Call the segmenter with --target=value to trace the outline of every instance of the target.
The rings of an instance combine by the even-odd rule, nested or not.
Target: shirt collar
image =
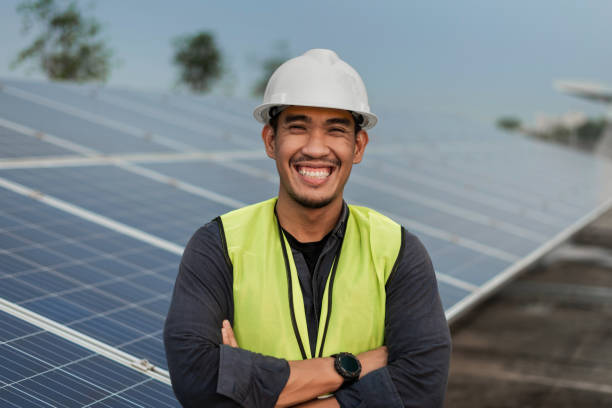
[[[331,236],[333,236],[341,240],[344,236],[349,215],[350,212],[347,203],[343,199],[343,202],[340,216],[337,223],[332,230]],[[276,206],[276,202],[274,208],[274,214],[277,218]]]

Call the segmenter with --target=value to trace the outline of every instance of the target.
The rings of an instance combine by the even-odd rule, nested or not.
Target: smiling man
[[[267,155],[276,162],[280,183],[278,197],[222,215],[198,230],[185,249],[164,331],[164,338],[173,388],[180,402],[187,407],[265,407],[280,406],[323,407],[439,407],[443,405],[450,349],[449,332],[439,298],[434,271],[426,251],[418,239],[395,222],[373,210],[344,203],[343,191],[353,165],[361,162],[369,140],[368,131],[378,120],[370,111],[365,87],[357,72],[330,50],[315,49],[284,63],[270,78],[262,104],[254,110],[254,117],[263,124],[262,137]]]

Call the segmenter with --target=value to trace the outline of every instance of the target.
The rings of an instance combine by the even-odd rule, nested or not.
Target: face
[[[275,159],[280,178],[279,199],[289,199],[306,208],[321,208],[337,200],[341,200],[344,186],[348,179],[353,165],[361,161],[368,139],[367,131],[361,130],[355,136],[355,121],[348,111],[335,109],[291,106],[280,113],[276,133],[269,124],[263,127],[262,135],[268,156]]]

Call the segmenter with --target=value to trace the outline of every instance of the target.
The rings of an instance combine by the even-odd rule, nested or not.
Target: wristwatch
[[[344,385],[348,385],[354,382],[358,379],[361,372],[361,363],[353,354],[345,352],[340,353],[336,354],[330,356],[335,358],[334,365],[335,369],[338,373],[338,374],[344,378]]]

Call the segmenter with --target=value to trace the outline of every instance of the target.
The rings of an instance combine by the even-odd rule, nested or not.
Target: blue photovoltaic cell
[[[108,359],[6,313],[0,311],[0,393],[0,407],[47,407],[51,406],[64,408],[88,406],[103,407],[140,407],[144,406],[167,407],[180,407],[173,394],[171,387],[136,371]]]
[[[124,114],[140,113],[163,123],[167,126],[175,139],[198,148],[209,141],[202,139],[202,134],[208,139],[212,136],[224,140],[226,144],[221,149],[229,149],[233,146],[245,148],[257,148],[261,146],[260,134],[261,130],[261,125],[252,119],[253,102],[243,101],[210,95],[201,97],[195,97],[188,95],[174,94],[170,95],[151,92],[139,92],[122,89],[107,88],[96,92],[97,99],[122,107]],[[198,138],[188,138],[189,133],[175,132],[176,128],[196,130]],[[78,87],[70,87],[74,92]],[[130,116],[126,120],[131,121]]]
[[[112,96],[117,96],[140,102],[145,102],[154,106],[167,108],[169,107],[178,113],[192,114],[192,118],[196,119],[203,115],[207,118],[218,120],[224,125],[232,122],[243,129],[248,131],[257,132],[261,131],[261,124],[253,120],[252,114],[254,106],[258,103],[252,100],[230,97],[225,97],[221,95],[195,95],[187,93],[177,93],[173,94],[154,92],[145,92],[119,88],[109,88],[103,90]]]
[[[0,123],[0,159],[5,158],[21,158],[43,156],[63,156],[74,155],[74,152],[65,149],[38,139],[34,137],[22,134],[10,129],[5,128]]]
[[[438,281],[438,287],[440,296],[444,310],[448,310],[462,300],[472,292],[465,289],[454,286],[447,283],[443,281]]]
[[[248,204],[259,202],[278,195],[278,183],[275,178],[270,181],[240,172],[229,167],[220,165],[213,162],[188,162],[184,163],[176,162],[171,163],[160,163],[156,164],[150,163],[142,164],[146,167],[197,186],[202,187],[227,196]]]
[[[78,168],[57,168],[6,170],[0,171],[0,175],[16,182],[97,213],[184,246],[193,233],[201,226],[218,216],[235,208],[233,208],[141,176],[113,166],[93,166]]]
[[[162,330],[180,257],[48,206],[26,197],[0,189],[0,215],[6,222],[0,229],[0,297],[124,350],[140,358],[145,358],[164,368],[166,363],[162,340]],[[36,214],[36,223],[31,222],[32,214]]]
[[[451,159],[447,157],[438,157],[434,154],[425,154],[399,149],[392,154],[376,155],[375,163],[387,173],[394,172],[400,175],[404,173],[421,175],[430,179],[432,185],[437,181],[446,181],[460,187],[464,186],[468,191],[481,192],[493,198],[501,198],[507,200],[512,204],[521,204],[526,211],[543,211],[566,221],[576,218],[605,199],[605,195],[599,195],[605,189],[605,181],[599,176],[605,174],[600,167],[601,163],[589,156],[565,150],[555,151],[553,147],[540,145],[532,142],[526,145],[526,141],[518,140],[515,142],[478,156],[478,158],[466,156],[463,160]],[[510,161],[508,157],[519,157],[520,159]],[[451,157],[462,156],[460,152]]]
[[[397,218],[401,217],[414,220],[426,225],[472,240],[498,248],[502,248],[506,251],[517,256],[525,255],[543,243],[544,239],[532,240],[505,231],[493,229],[489,226],[456,216],[418,203],[401,201],[391,194],[379,191],[375,192],[353,184],[346,187],[346,194],[351,200],[355,200],[362,204],[393,215]]]
[[[92,149],[105,153],[152,152],[165,152],[173,150],[147,140],[147,132],[143,131],[141,137],[132,136],[121,131],[77,117],[37,103],[19,98],[7,93],[6,89],[0,89],[0,117],[30,128],[57,136],[70,141],[75,142]]]
[[[384,185],[379,187],[384,190],[385,186],[389,186],[395,193],[396,199],[402,199],[410,205],[422,198],[447,206],[463,209],[475,214],[505,221],[524,229],[548,236],[555,234],[565,226],[568,220],[562,215],[555,216],[549,212],[537,211],[514,203],[510,200],[494,199],[488,192],[486,197],[476,194],[468,188],[453,183],[445,182],[439,178],[435,180],[421,175],[414,169],[409,169],[399,166],[392,166],[388,163],[375,157],[369,157],[362,166],[356,166],[351,179],[356,185],[356,189],[363,188],[362,178],[366,180],[384,180]]]
[[[153,134],[177,141],[199,149],[207,150],[211,149],[252,148],[260,145],[259,129],[248,126],[239,126],[240,120],[235,117],[225,118],[224,116],[207,114],[205,107],[193,112],[181,112],[168,102],[153,103],[146,98],[132,97],[102,90],[87,90],[81,87],[59,86],[50,87],[46,84],[24,81],[8,80],[3,83],[35,96],[41,96],[87,113],[97,115],[142,131],[142,135]],[[120,133],[106,126],[101,126],[55,109],[55,115],[77,121],[81,128],[106,129],[123,137],[125,141],[132,144],[133,149],[116,144],[111,140],[96,140],[92,138],[79,138],[78,142],[84,145],[104,152],[153,151],[159,150],[155,145],[126,133]],[[32,106],[38,112],[49,108],[32,102]],[[64,136],[69,130],[65,128],[56,128],[60,133],[53,134]],[[16,95],[9,94],[18,103],[23,100]],[[22,125],[25,118],[19,116],[18,120]],[[30,123],[43,126],[34,120]],[[147,147],[152,144],[153,148]]]

